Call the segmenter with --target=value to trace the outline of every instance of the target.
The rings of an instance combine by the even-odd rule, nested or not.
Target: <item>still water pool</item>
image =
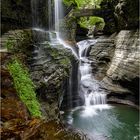
[[[71,125],[75,128],[77,128],[88,134],[92,137],[104,136],[102,137],[104,138],[99,138],[99,140],[105,139],[110,140],[139,140],[139,136],[138,138],[139,132],[139,111],[131,107],[123,105],[94,105],[96,106],[80,107],[74,108],[73,110],[65,111],[65,112],[63,116],[64,122]]]

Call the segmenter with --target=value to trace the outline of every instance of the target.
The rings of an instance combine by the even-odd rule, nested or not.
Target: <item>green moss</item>
[[[74,5],[78,7],[76,8],[91,8],[95,7],[95,6],[99,8],[100,6],[100,4],[102,0],[63,0],[63,1],[66,6],[70,6],[71,4],[75,4]]]
[[[59,60],[59,62],[62,66],[67,68],[70,64],[70,62],[69,58],[65,57],[65,58]]]
[[[10,39],[8,39],[5,44],[5,47],[9,50],[11,50],[16,42],[16,40]]]
[[[10,51],[15,53],[16,51],[16,53],[20,52],[27,53],[25,52],[29,53],[26,51],[28,46],[32,43],[32,37],[31,30],[15,30],[15,31],[14,33],[9,31],[9,35],[10,34],[6,39],[5,45],[4,46]]]
[[[78,23],[79,23],[81,27],[90,29],[91,27],[97,23],[101,23],[99,25],[99,29],[103,29],[105,25],[104,20],[102,18],[98,17],[95,17],[93,16],[88,18],[86,17],[81,17]]]
[[[23,66],[20,61],[15,58],[8,64],[8,68],[13,78],[15,87],[21,100],[25,103],[28,109],[32,116],[39,117],[43,116],[41,114],[39,101],[38,103],[35,92],[35,88],[33,83],[31,79],[30,78],[28,71],[25,67],[24,69]]]

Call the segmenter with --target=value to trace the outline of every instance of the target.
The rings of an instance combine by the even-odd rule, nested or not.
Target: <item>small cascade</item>
[[[97,105],[102,104],[106,104],[106,96],[105,92],[101,89],[100,90],[100,85],[98,81],[96,80],[95,79],[93,75],[92,74],[92,69],[91,65],[92,61],[88,60],[88,58],[87,57],[89,52],[90,46],[95,44],[96,42],[96,40],[85,40],[83,41],[82,41],[78,43],[77,44],[79,48],[79,53],[80,63],[79,70],[81,74],[80,87],[80,93],[83,94],[84,94],[85,98],[85,106]]]

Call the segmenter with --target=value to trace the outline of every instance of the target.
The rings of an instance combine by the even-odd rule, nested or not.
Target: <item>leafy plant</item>
[[[86,17],[81,17],[78,23],[79,23],[81,27],[88,28],[89,29],[94,25],[97,23],[99,23],[99,27],[97,28],[102,29],[103,29],[103,28],[105,24],[103,19],[99,17],[93,17],[95,16],[91,17],[88,18]]]
[[[74,4],[77,11],[78,9],[79,11],[80,12],[79,8],[80,9],[89,9],[100,8],[100,4],[102,0],[63,0],[64,4],[68,6],[71,6],[69,5]],[[103,19],[99,17],[92,16],[90,17],[81,17],[78,22],[80,26],[86,28],[90,29],[91,27],[97,23],[100,23],[98,28],[102,30],[105,24]]]
[[[102,0],[63,0],[63,1],[66,6],[70,6],[71,4],[75,4],[74,5],[78,7],[76,8],[94,8],[95,6],[99,8],[100,6],[100,4]]]
[[[30,78],[28,71],[25,67],[24,69],[23,66],[21,62],[15,58],[8,64],[8,68],[13,78],[15,87],[21,100],[25,103],[28,109],[32,116],[39,117],[43,116],[41,114],[39,101],[38,103],[35,92],[35,87],[31,79]]]

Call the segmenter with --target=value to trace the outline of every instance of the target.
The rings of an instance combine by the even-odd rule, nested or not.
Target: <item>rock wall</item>
[[[103,10],[107,11],[103,13],[103,17],[105,22],[104,33],[107,34],[111,34],[117,31],[118,33],[121,30],[127,29],[128,30],[137,29],[139,26],[139,0],[103,0],[100,5],[102,10]]]
[[[48,1],[44,0],[35,1],[29,0],[2,0],[1,3],[1,34],[3,34],[8,31],[10,30],[17,29],[23,29],[31,27],[36,24],[33,23],[35,19],[39,28],[48,28],[48,16],[49,18],[48,11]],[[32,5],[35,4],[37,5]]]
[[[115,7],[115,9],[114,13],[115,17],[117,20],[117,26],[118,30],[127,29],[127,30],[129,29],[130,30],[139,28],[139,0],[119,0],[119,1]]]
[[[55,48],[50,48],[52,47],[48,45],[50,44],[46,44],[44,48],[44,46],[39,46],[35,48],[36,52],[33,52],[33,57],[30,61],[30,67],[32,80],[33,80],[36,86],[36,90],[41,104],[42,104],[42,111],[47,119],[58,119],[60,103],[63,97],[64,92],[63,88],[65,87],[65,81],[66,81],[69,74],[69,69],[71,69],[71,65],[70,61],[67,57],[66,51],[60,46],[59,45],[60,48],[59,49]]]
[[[77,60],[75,58],[70,50],[66,49],[60,44],[57,43],[53,45],[49,44],[49,42],[46,42],[46,44],[42,43],[45,40],[49,40],[50,38],[50,33],[48,32],[42,32],[42,31],[26,29],[27,30],[16,30],[10,31],[2,36],[1,41],[2,39],[2,50],[6,53],[11,53],[10,58],[15,57],[21,60],[30,70],[30,74],[33,81],[36,86],[36,91],[38,98],[40,101],[42,108],[42,112],[46,119],[58,119],[59,117],[59,112],[64,93],[68,92],[69,88],[69,79],[70,73],[72,69],[72,63],[78,64]],[[55,33],[51,33],[54,35],[55,37]],[[8,62],[11,59],[7,59]]]
[[[30,0],[2,0],[1,3],[1,24],[2,34],[8,31],[8,30],[24,28],[31,26],[32,22],[31,17],[31,9]]]
[[[93,73],[96,78],[96,79],[101,80],[102,80],[105,75],[106,77],[106,73],[108,69],[112,59],[114,52],[115,48],[114,39],[108,39],[102,38],[104,39],[99,39],[95,45],[90,47],[92,48],[91,49],[89,53],[89,59],[93,61],[92,68]]]
[[[108,93],[108,102],[115,102],[127,104],[132,105],[134,106],[139,104],[138,98],[139,96],[139,72],[140,60],[139,56],[140,50],[140,44],[139,39],[138,30],[123,30],[118,33],[119,34],[114,34],[110,37],[105,39],[99,39],[97,43],[93,46],[91,46],[91,50],[89,54],[89,58],[93,60],[94,62],[92,66],[93,70],[93,73],[96,79],[100,80],[102,85],[102,88],[106,89]]]
[[[130,100],[136,104],[138,104],[139,88],[139,73],[140,59],[140,55],[139,57],[140,50],[139,35],[138,30],[136,31],[123,30],[117,35],[115,45],[116,43],[115,51],[111,64],[108,70],[107,71],[107,75],[103,80],[107,87],[115,95],[123,93],[123,91],[121,92],[121,90],[117,90],[122,88],[123,87],[125,89],[124,92],[126,95],[122,94],[122,99]],[[120,85],[121,87],[118,86]]]

